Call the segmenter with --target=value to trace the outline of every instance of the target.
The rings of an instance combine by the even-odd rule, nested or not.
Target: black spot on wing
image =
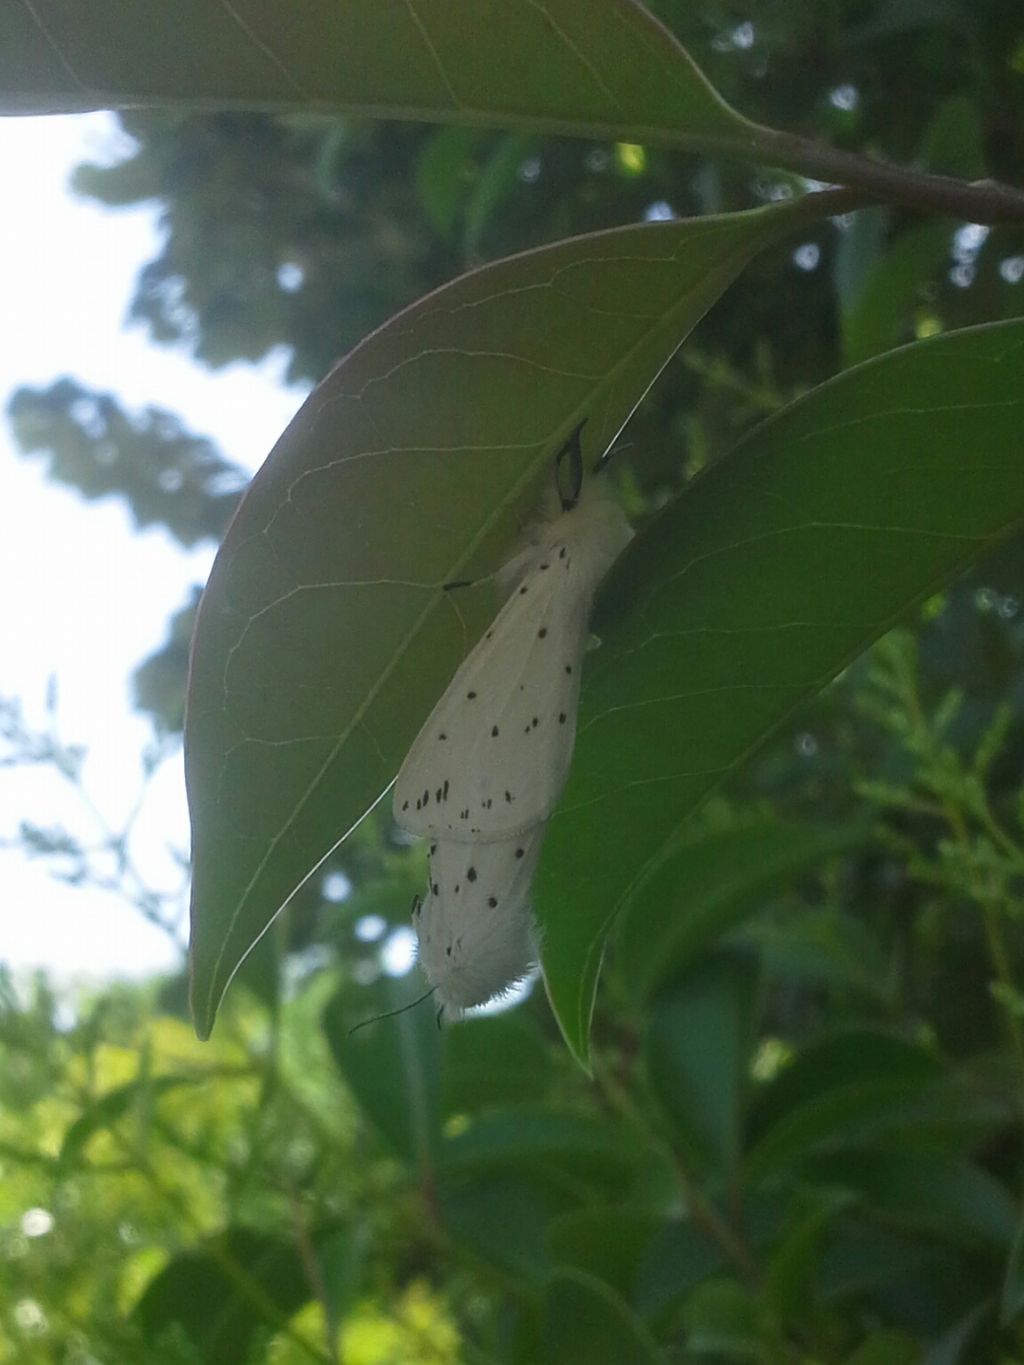
[[[488,906],[491,908],[496,908],[498,903],[497,899],[493,896],[489,896],[487,902]]]

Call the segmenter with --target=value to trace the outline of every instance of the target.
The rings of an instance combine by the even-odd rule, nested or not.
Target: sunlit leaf
[[[196,1250],[179,1253],[151,1282],[134,1309],[148,1343],[155,1345],[184,1336],[199,1350],[199,1359],[223,1365],[246,1365],[255,1340],[262,1334],[264,1342],[313,1294],[296,1248],[287,1242],[244,1227],[231,1227]]]

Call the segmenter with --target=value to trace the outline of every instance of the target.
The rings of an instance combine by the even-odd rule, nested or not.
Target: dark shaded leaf
[[[442,1180],[438,1205],[448,1233],[466,1249],[514,1278],[519,1288],[539,1288],[552,1264],[546,1246],[547,1228],[553,1220],[579,1204],[575,1194],[556,1181],[546,1180],[542,1174],[519,1172]]]
[[[917,1365],[920,1359],[919,1344],[911,1337],[902,1332],[890,1329],[884,1329],[873,1333],[850,1354],[843,1358],[843,1365]]]
[[[543,1309],[545,1359],[563,1365],[664,1365],[665,1359],[648,1331],[618,1294],[602,1281],[579,1270],[562,1268],[555,1271],[548,1284]]]
[[[534,1170],[540,1173],[559,1172],[567,1181],[608,1183],[619,1190],[635,1172],[641,1156],[631,1135],[620,1125],[583,1116],[553,1113],[547,1109],[522,1106],[477,1116],[465,1130],[444,1140],[440,1162],[446,1171],[491,1170]]]
[[[447,1032],[444,1077],[445,1108],[448,1114],[468,1113],[491,1106],[540,1100],[547,1091],[550,1081],[550,1055],[538,1028],[518,1010],[497,1015],[473,1018]]]
[[[617,1206],[609,1208],[585,1208],[569,1212],[552,1221],[548,1229],[547,1247],[553,1263],[583,1271],[615,1289],[627,1302],[631,1302],[639,1266],[662,1222],[657,1214],[639,1207]]]
[[[404,1160],[424,1172],[432,1168],[440,1139],[441,1123],[441,1036],[428,1003],[406,1009],[401,1008],[415,998],[409,977],[390,984],[383,1008],[402,1010],[396,1015],[367,1024],[354,1033],[350,1003],[339,993],[324,1011],[324,1027],[331,1052],[357,1102],[374,1125]]]
[[[680,1319],[687,1332],[687,1344],[693,1353],[732,1360],[756,1360],[761,1351],[761,1325],[758,1318],[758,1309],[750,1290],[734,1280],[721,1279],[706,1282],[696,1288],[684,1306]]]
[[[690,1220],[674,1220],[667,1223],[656,1233],[638,1267],[633,1301],[643,1317],[660,1320],[686,1299],[695,1287],[724,1269],[723,1251],[705,1231]]]
[[[652,1009],[645,1042],[645,1054],[651,1089],[674,1125],[675,1136],[696,1168],[724,1179],[734,1174],[738,1160],[758,980],[756,968],[749,958],[725,955],[704,961],[674,983],[672,990],[658,999]]]
[[[1016,1321],[1024,1308],[1024,1217],[1019,1222],[1008,1259],[1001,1295],[1000,1318],[1003,1325],[1008,1325]]]
[[[875,1031],[857,1029],[827,1038],[808,1046],[761,1094],[751,1116],[751,1135],[744,1161],[745,1178],[755,1182],[795,1161],[811,1149],[831,1139],[856,1140],[891,1115],[906,1113],[907,1101],[916,1099],[943,1076],[943,1068],[930,1053],[897,1037]]]
[[[645,1000],[703,950],[759,908],[773,893],[791,883],[808,869],[821,865],[831,856],[854,845],[863,835],[853,830],[821,830],[768,819],[757,824],[709,834],[675,851],[643,886],[624,914],[617,938],[617,964],[635,998]]]
[[[973,1164],[932,1150],[911,1151],[863,1147],[859,1150],[811,1157],[804,1162],[803,1174],[816,1182],[858,1194],[876,1213],[914,1226],[928,1228],[943,1237],[985,1243],[1007,1253],[1016,1229],[1017,1213],[1013,1199],[992,1177]]]

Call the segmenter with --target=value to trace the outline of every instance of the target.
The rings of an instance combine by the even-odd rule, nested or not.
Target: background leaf
[[[260,1309],[283,1324],[312,1294],[294,1246],[244,1227],[231,1227],[198,1250],[179,1253],[149,1284],[135,1308],[148,1344],[166,1344],[168,1332],[187,1338],[199,1350],[199,1359],[220,1365],[247,1365],[256,1336],[266,1337],[265,1315],[261,1322]]]
[[[430,1171],[438,1148],[441,1124],[441,1042],[433,1011],[426,1002],[403,1010],[415,997],[407,980],[392,984],[385,1008],[402,1010],[394,1016],[370,1023],[351,1034],[351,1010],[343,995],[336,996],[325,1011],[324,1026],[331,1051],[352,1093],[366,1114],[401,1157],[421,1171]]]
[[[770,895],[809,868],[819,866],[833,854],[848,848],[864,836],[857,830],[821,829],[770,819],[733,829],[714,832],[688,843],[670,856],[642,887],[624,915],[617,934],[617,966],[635,997],[643,1001],[702,951],[759,908]]]
[[[751,1135],[744,1162],[747,1179],[756,1182],[792,1162],[800,1155],[831,1138],[854,1138],[865,1134],[865,1128],[902,1113],[944,1074],[939,1061],[917,1046],[881,1032],[858,1029],[843,1032],[811,1044],[763,1090],[751,1116]]]
[[[562,1268],[551,1275],[544,1301],[544,1331],[545,1359],[564,1365],[664,1365],[664,1358],[645,1328],[616,1293],[600,1280],[581,1271]]]
[[[757,985],[757,966],[743,956],[723,954],[700,963],[673,983],[673,987],[653,1003],[645,1043],[645,1055],[651,1088],[673,1124],[676,1139],[696,1168],[727,1180],[733,1174],[739,1156]]]
[[[937,1151],[866,1148],[808,1158],[803,1171],[821,1184],[858,1193],[873,1209],[908,1224],[927,1227],[951,1239],[963,1238],[986,1243],[1006,1252],[1014,1237],[1017,1215],[1014,1203],[1003,1187],[979,1167]]]

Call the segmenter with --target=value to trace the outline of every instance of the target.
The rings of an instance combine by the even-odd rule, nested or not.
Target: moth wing
[[[538,556],[484,635],[463,662],[410,749],[396,780],[393,805],[395,821],[409,832],[427,837],[487,841],[507,838],[546,819],[557,802],[571,762],[579,695],[580,669],[592,583],[555,544]]]
[[[428,893],[413,918],[419,945],[419,961],[448,1017],[457,1017],[466,1009],[486,1002],[526,976],[537,956],[529,898],[546,827],[542,824],[511,839],[478,844],[439,840],[430,845]]]

